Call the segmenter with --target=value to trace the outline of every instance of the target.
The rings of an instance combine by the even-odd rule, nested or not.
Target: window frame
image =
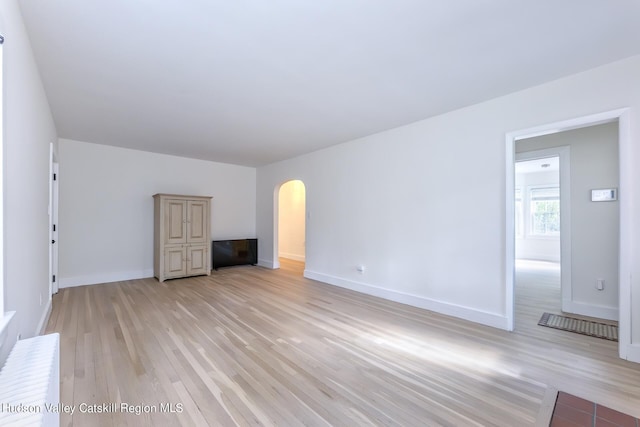
[[[539,185],[527,186],[527,193],[528,221],[527,238],[538,239],[559,239],[561,232],[560,228],[561,220],[561,209],[560,184],[543,184]],[[558,232],[541,234],[535,231],[535,217],[534,202],[539,201],[544,201],[549,200],[557,201],[558,209],[558,218],[557,222],[558,228]],[[535,192],[538,190],[544,190],[546,189],[553,189],[557,190],[557,198],[549,199],[540,198],[535,201]]]
[[[526,234],[524,217],[525,219],[525,206],[524,202],[526,194],[528,194],[525,188],[521,187],[516,187],[514,193],[514,215],[515,237],[520,239],[525,238]]]

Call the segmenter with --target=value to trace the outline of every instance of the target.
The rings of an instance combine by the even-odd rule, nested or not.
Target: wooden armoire
[[[164,194],[154,194],[154,276],[161,282],[167,279],[199,275],[209,275],[211,271],[210,240],[211,197]]]

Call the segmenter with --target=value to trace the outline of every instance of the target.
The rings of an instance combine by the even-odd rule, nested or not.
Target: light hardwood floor
[[[552,278],[532,279],[536,271],[518,272],[516,332],[510,333],[341,289],[302,278],[300,264],[284,262],[278,271],[249,266],[221,269],[211,275],[163,282],[147,279],[65,289],[56,295],[47,332],[61,332],[61,400],[67,404],[129,403],[160,411],[160,403],[182,404],[182,413],[142,413],[138,415],[118,411],[100,414],[81,413],[78,405],[73,416],[63,414],[61,425],[90,426],[195,426],[270,425],[351,426],[382,425],[405,426],[523,426],[547,423],[557,389],[590,399],[634,416],[640,416],[640,365],[618,360],[616,343],[540,327],[536,324],[542,311],[531,307],[554,300],[525,284],[549,281],[547,289],[553,294]]]

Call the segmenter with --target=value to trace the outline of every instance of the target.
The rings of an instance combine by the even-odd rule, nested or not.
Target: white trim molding
[[[4,364],[6,358],[16,342],[17,336],[17,322],[15,318],[16,311],[8,311],[0,314],[0,367]]]
[[[283,252],[279,254],[279,257],[283,258],[300,262],[305,262],[305,256],[303,255],[294,254],[290,253]]]
[[[145,278],[153,277],[153,269],[146,270],[131,271],[117,272],[113,272],[101,274],[95,274],[91,275],[60,278],[59,288],[64,288],[107,283],[129,280],[133,280]]]
[[[563,297],[562,304],[562,311],[566,313],[570,313],[607,320],[617,321],[619,316],[619,310],[614,307],[603,306],[579,302],[578,301],[566,300]]]
[[[15,311],[4,312],[0,320],[0,348],[2,348],[7,337],[9,327],[15,315]]]
[[[619,194],[620,214],[619,267],[619,354],[621,358],[640,363],[640,343],[632,343],[632,260],[633,240],[632,236],[633,222],[633,213],[631,199],[627,194],[631,194],[631,190],[635,185],[632,178],[632,170],[638,166],[633,163],[629,108],[620,111],[618,118],[619,124],[619,165],[620,171]]]
[[[39,322],[36,330],[35,333],[36,336],[44,334],[51,314],[52,312],[52,300],[50,297],[47,302],[45,310]]]
[[[280,266],[279,262],[275,262],[271,260],[262,258],[258,259],[258,266],[267,268],[272,269],[276,269],[280,268]]]
[[[507,329],[507,318],[503,315],[483,311],[467,307],[427,298],[376,286],[369,284],[345,279],[304,269],[304,277],[331,285],[348,289],[365,294],[431,311],[496,328],[503,329]]]
[[[625,352],[626,350],[626,355],[625,359],[636,362],[640,361],[640,344],[631,344],[626,347]]]

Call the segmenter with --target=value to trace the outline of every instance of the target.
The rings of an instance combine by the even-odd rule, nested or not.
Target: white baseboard
[[[366,294],[401,303],[447,315],[501,329],[507,330],[508,326],[508,322],[506,316],[482,311],[471,308],[427,298],[367,284],[344,279],[308,270],[304,270],[304,277],[326,283],[332,285],[345,288]]]
[[[619,317],[619,311],[617,308],[590,304],[568,300],[562,300],[562,312],[577,314],[590,317],[618,321]]]
[[[560,257],[547,254],[526,254],[526,256],[522,255],[516,254],[516,259],[528,260],[535,261],[544,261],[551,262],[560,263]]]
[[[281,253],[279,256],[282,258],[288,259],[301,262],[305,262],[305,257],[306,256],[302,255],[287,253]]]
[[[277,269],[280,267],[279,262],[274,262],[270,260],[266,259],[258,259],[258,264],[256,265],[263,267],[271,269]]]
[[[623,354],[621,350],[621,352],[620,357],[629,361],[633,362],[640,363],[640,344],[629,344],[627,345],[626,346],[626,354]]]
[[[4,315],[0,312],[0,366],[3,366],[6,358],[16,342],[17,336],[17,322],[13,321],[16,313],[15,311],[4,312]]]
[[[53,299],[49,298],[44,312],[42,317],[35,332],[35,336],[43,335],[46,329],[52,310],[52,300]]]
[[[108,273],[84,276],[66,277],[60,277],[59,287],[64,288],[88,285],[107,283],[128,280],[132,280],[153,277],[153,269],[142,270]]]

